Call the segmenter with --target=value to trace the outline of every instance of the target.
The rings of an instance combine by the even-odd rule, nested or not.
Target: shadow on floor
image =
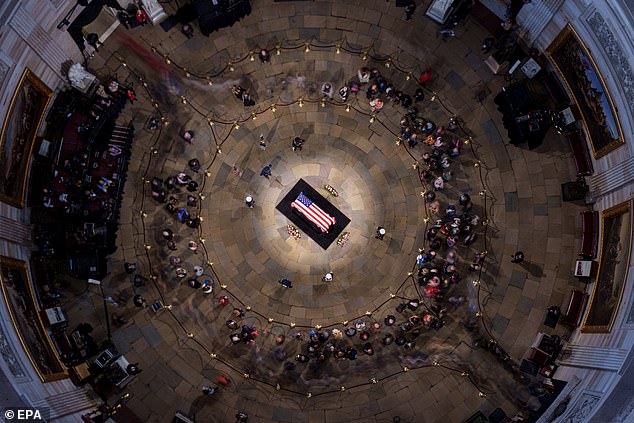
[[[524,261],[520,266],[523,268],[535,278],[539,278],[543,276],[543,268],[538,265],[534,263]]]

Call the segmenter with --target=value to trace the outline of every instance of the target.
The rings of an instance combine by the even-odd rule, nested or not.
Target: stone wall
[[[527,42],[542,51],[546,49],[564,27],[570,23],[582,39],[595,61],[615,105],[626,144],[594,162],[595,173],[589,180],[594,209],[601,211],[632,199],[634,191],[634,123],[634,40],[628,32],[619,28],[632,28],[632,12],[622,0],[609,2],[582,0],[559,2],[555,0],[534,0],[530,5],[525,6],[518,17],[518,22],[527,26],[520,31]],[[612,354],[615,352],[631,351],[634,344],[634,272],[630,264],[622,299],[612,331],[607,334],[593,334],[576,332],[571,339],[572,349],[577,351],[568,359],[563,361],[556,377],[566,380],[580,378],[579,386],[574,390],[562,421],[571,422],[589,422],[597,412],[605,417],[607,408],[614,410],[621,416],[628,416],[634,408],[634,400],[629,395],[620,395],[614,389],[622,378],[630,373],[628,363],[632,361],[628,354]],[[610,369],[606,369],[602,359],[609,354],[613,355]],[[587,293],[592,293],[594,282],[587,285]],[[546,412],[542,420],[547,419],[550,413]]]
[[[634,59],[634,39],[629,32],[620,28],[633,28],[634,14],[627,5],[625,0],[617,0],[608,2],[597,0],[534,0],[523,7],[517,19],[519,26],[518,32],[525,42],[543,52],[569,22],[582,39],[597,65],[616,108],[625,144],[605,156],[593,161],[595,172],[588,180],[595,209],[601,211],[632,199],[634,192]],[[596,414],[602,418],[608,415],[624,422],[634,411],[634,399],[629,395],[622,395],[620,381],[632,372],[631,357],[624,351],[631,351],[634,344],[634,270],[630,265],[622,299],[612,331],[607,334],[592,334],[576,332],[571,339],[571,356],[562,362],[556,377],[565,380],[580,380],[568,396],[570,400],[562,421],[574,423],[588,421]],[[484,4],[498,14],[503,5],[497,0],[485,0]],[[539,421],[548,421],[554,408],[565,399],[563,395]],[[611,357],[610,366],[606,366],[604,360],[607,355]],[[595,286],[592,282],[586,289],[590,294]]]
[[[67,32],[55,28],[75,2],[58,0],[9,0],[0,7],[1,22],[0,27],[0,120],[4,122],[5,114],[24,68],[28,66],[52,91],[58,91],[66,81],[62,71],[62,64],[68,60],[77,61],[82,60],[80,53]],[[72,402],[72,407],[62,410],[54,410],[52,417],[63,414],[79,422],[79,411],[95,408],[97,403],[85,396],[85,389],[78,389],[69,380],[41,383],[20,342],[3,299],[0,302],[0,369],[4,372],[19,396],[29,405],[44,406],[48,400],[51,405],[70,396],[83,398]],[[0,202],[0,254],[29,262],[31,247],[29,208],[20,209]]]

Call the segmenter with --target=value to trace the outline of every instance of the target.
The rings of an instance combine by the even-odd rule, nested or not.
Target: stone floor
[[[507,83],[484,65],[478,46],[486,34],[473,20],[457,27],[458,39],[442,41],[420,7],[411,23],[401,19],[403,11],[384,1],[328,1],[275,3],[265,0],[254,2],[253,13],[233,27],[187,40],[179,31],[148,27],[127,31],[119,27],[89,64],[101,76],[114,74],[136,86],[139,101],[125,111],[137,128],[115,254],[104,287],[119,305],[110,309],[129,320],[112,334],[118,349],[144,370],[126,389],[133,395],[128,404],[145,422],[163,422],[178,409],[195,416],[198,422],[231,422],[238,409],[249,413],[249,422],[387,422],[397,415],[405,422],[461,422],[480,409],[486,414],[499,406],[512,416],[530,400],[525,380],[500,365],[491,354],[474,346],[474,340],[494,337],[517,363],[538,331],[552,332],[541,324],[548,306],[562,304],[569,289],[577,283],[571,275],[580,230],[577,216],[582,206],[561,202],[560,183],[574,179],[574,166],[566,144],[553,132],[534,152],[509,145],[492,97]],[[468,298],[467,304],[450,309],[443,329],[422,333],[413,349],[380,345],[379,337],[397,330],[384,327],[370,338],[377,352],[354,361],[329,361],[326,365],[300,364],[288,373],[271,353],[282,347],[291,359],[305,344],[294,339],[294,334],[316,326],[344,329],[343,321],[381,322],[402,301],[419,296],[410,273],[424,240],[426,212],[415,164],[427,147],[405,148],[394,143],[402,108],[388,104],[372,123],[364,94],[351,100],[352,110],[330,104],[320,108],[318,91],[323,81],[332,81],[336,87],[353,78],[363,62],[360,54],[336,53],[334,45],[344,45],[356,52],[371,52],[367,66],[380,68],[387,79],[410,93],[417,87],[406,75],[431,66],[436,75],[428,87],[438,95],[419,104],[420,114],[442,124],[455,114],[473,141],[451,167],[456,176],[440,196],[442,204],[455,203],[461,191],[473,195],[476,213],[489,219],[473,249],[460,248],[460,268],[466,278],[450,292]],[[349,244],[324,251],[307,237],[297,240],[288,236],[285,219],[274,207],[300,177],[319,189],[327,182],[341,194],[329,199],[351,219]],[[187,169],[187,161],[196,156],[208,173],[194,174],[205,197],[194,210],[204,219],[199,231],[180,224],[152,199],[144,179],[170,176]],[[178,279],[166,261],[170,253],[160,235],[163,228],[172,227],[187,270],[199,263],[218,283],[212,296],[195,292]],[[256,346],[231,345],[226,322],[234,305],[247,311],[242,323],[255,324],[261,332]],[[73,302],[70,318],[100,321],[102,307],[99,296],[84,291]],[[478,293],[466,268],[475,249],[489,252]],[[130,298],[136,293],[173,306],[158,313],[135,309]],[[202,396],[199,388],[220,374],[226,374],[233,382],[210,399]],[[122,262],[137,262],[140,274],[157,278],[142,288],[134,288]],[[250,50],[290,45],[265,65],[248,59]],[[230,93],[235,82],[251,89],[257,104],[247,110]],[[169,124],[159,131],[146,130],[146,123],[159,110]],[[210,80],[187,77],[186,72],[205,75],[220,72],[228,62],[248,57]],[[526,264],[513,266],[508,257],[519,248],[526,252]],[[302,152],[292,152],[289,141],[297,134],[307,140]],[[179,136],[189,128],[197,134],[189,146]],[[388,229],[384,241],[373,238],[378,224]],[[326,285],[320,279],[327,270],[335,272],[335,281]],[[295,285],[287,291],[275,282],[285,276]],[[255,196],[255,209],[243,207],[246,193]],[[263,166],[272,163],[271,179],[258,176]],[[216,300],[219,295],[228,295],[232,305],[223,308]],[[189,239],[201,243],[196,255],[186,248]],[[279,348],[273,340],[282,333],[287,341]],[[258,147],[260,134],[268,141],[266,151]],[[361,350],[359,338],[343,340]],[[388,56],[394,66],[388,68],[379,59]],[[307,104],[284,106],[303,97]],[[312,42],[311,52],[304,52],[304,43]],[[176,194],[183,204],[187,192]],[[266,109],[275,102],[276,112]]]

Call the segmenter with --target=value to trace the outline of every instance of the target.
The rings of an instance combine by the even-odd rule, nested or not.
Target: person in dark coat
[[[524,254],[522,251],[518,251],[513,255],[511,256],[512,258],[511,262],[514,263],[519,264],[523,262],[524,260]]]

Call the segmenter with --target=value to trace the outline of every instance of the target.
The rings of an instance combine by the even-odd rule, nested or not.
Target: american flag
[[[303,192],[300,192],[299,196],[291,203],[291,207],[296,209],[312,222],[320,228],[322,232],[328,232],[329,226],[336,224],[336,219],[325,212],[305,196]]]

